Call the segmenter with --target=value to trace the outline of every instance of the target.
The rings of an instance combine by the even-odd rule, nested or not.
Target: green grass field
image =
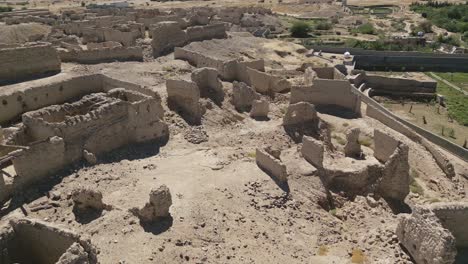
[[[453,84],[458,86],[466,91],[468,91],[468,73],[463,73],[458,72],[454,73],[436,73],[437,75],[450,82]]]
[[[466,96],[461,92],[454,89],[442,82],[438,81],[437,89],[437,93],[445,96],[446,100],[447,108],[450,115],[460,124],[464,126],[468,126],[468,96]],[[466,78],[466,74],[454,75],[455,76],[463,76],[459,78]],[[436,73],[442,77],[442,74]]]

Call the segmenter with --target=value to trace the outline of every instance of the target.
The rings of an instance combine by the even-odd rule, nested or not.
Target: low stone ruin
[[[256,91],[263,94],[271,94],[284,92],[288,92],[291,88],[291,84],[288,80],[281,76],[272,75],[272,74],[264,72],[251,68],[247,68],[247,73],[250,80],[250,83],[255,90]]]
[[[71,231],[59,228],[48,224],[38,220],[28,219],[12,219],[7,226],[0,227],[0,263],[51,263],[66,264],[87,263],[91,264],[98,263],[96,257],[98,252],[90,242],[90,241]]]
[[[105,209],[105,205],[102,201],[103,196],[102,196],[102,192],[94,190],[90,188],[82,187],[80,187],[73,190],[71,198],[72,198],[74,205],[74,207],[78,210],[84,211],[90,209],[99,211]]]
[[[209,98],[213,100],[216,104],[220,105],[224,99],[224,95],[223,86],[221,82],[218,78],[219,73],[216,69],[212,68],[198,68],[193,71],[191,77],[192,81],[197,84],[200,91],[200,97],[205,98]]]
[[[28,112],[22,115],[22,124],[18,127],[12,128],[5,141],[7,145],[0,145],[6,154],[2,160],[10,160],[13,164],[17,177],[0,191],[4,194],[9,194],[26,186],[39,181],[54,172],[58,171],[66,166],[78,161],[91,154],[98,156],[114,149],[134,143],[152,141],[163,145],[168,139],[168,127],[162,120],[163,109],[159,103],[158,99],[133,91],[117,88],[104,93],[96,93],[85,96],[77,102],[51,106],[34,111]],[[7,146],[22,146],[13,148]]]
[[[0,84],[10,83],[22,81],[34,78],[52,75],[61,72],[61,62],[56,50],[48,43],[34,43],[16,47],[0,48]]]
[[[271,148],[266,148],[262,149],[256,148],[256,162],[258,166],[268,174],[273,177],[274,180],[280,182],[278,183],[283,183],[287,182],[288,173],[285,165],[281,162],[280,157],[281,151],[272,150]]]
[[[304,135],[313,136],[317,136],[319,132],[320,120],[317,115],[314,105],[306,102],[300,102],[298,103],[289,105],[285,114],[283,120],[282,124],[285,130],[292,139],[296,142],[301,142]]]
[[[269,106],[269,102],[265,100],[255,100],[252,102],[252,106],[249,116],[255,119],[266,119],[268,118]]]
[[[200,91],[195,83],[190,81],[180,80],[167,80],[166,85],[168,96],[168,105],[170,109],[177,112],[190,124],[196,125],[201,123],[201,118],[204,112],[202,107],[199,101],[200,99]]]
[[[152,30],[153,42],[152,40],[153,55],[156,57],[172,52],[174,48],[183,46],[191,42],[221,38],[226,38],[226,32],[224,24],[214,24],[203,26],[199,26],[189,27],[185,30],[183,30],[180,24],[174,21],[165,21],[153,25]]]
[[[172,199],[171,194],[169,189],[166,185],[162,185],[157,188],[153,188],[150,192],[149,198],[149,202],[145,204],[145,206],[140,209],[136,208],[130,210],[143,222],[152,222],[171,217],[169,210],[172,203]]]
[[[344,150],[345,156],[350,157],[360,157],[361,153],[362,153],[361,146],[358,141],[359,139],[360,129],[358,128],[352,128],[346,132],[346,146],[345,144]]]
[[[256,91],[246,84],[242,82],[233,81],[233,93],[232,102],[235,107],[237,111],[242,112],[251,110],[253,103],[256,99],[259,99],[259,95],[255,92]]]
[[[122,61],[143,61],[143,52],[141,47],[107,47],[94,49],[82,50],[59,51],[59,55],[62,62],[75,62],[83,64],[92,64],[109,62]]]
[[[327,68],[314,68],[315,75],[311,76],[310,70],[307,71],[304,77],[306,85],[293,85],[291,88],[291,92],[290,103],[293,104],[300,102],[308,102],[318,107],[326,107],[333,106],[334,108],[338,107],[351,112],[359,116],[361,112],[361,96],[354,92],[353,86],[346,80],[339,78],[334,80],[334,73],[330,76],[321,72],[322,69],[329,69]],[[332,77],[330,78],[321,78],[323,77]]]
[[[400,216],[399,223],[396,230],[396,233],[401,244],[406,248],[417,264],[443,264],[454,263],[458,253],[457,249],[466,249],[468,246],[468,233],[466,227],[466,223],[468,220],[468,204],[456,202],[450,203],[435,203],[429,206],[424,206],[414,208],[412,214],[405,214]]]
[[[325,144],[318,140],[308,136],[304,136],[302,140],[302,154],[306,160],[316,167],[325,186],[331,190],[344,192],[351,196],[373,193],[392,200],[401,201],[408,195],[410,179],[409,173],[408,154],[408,147],[399,141],[378,130],[374,130],[374,136],[375,148],[374,157],[367,157],[364,159],[357,160],[353,158],[346,157],[342,154],[325,151]]]

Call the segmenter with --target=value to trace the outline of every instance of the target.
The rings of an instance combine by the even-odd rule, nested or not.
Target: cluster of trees
[[[463,34],[468,32],[468,2],[464,4],[456,4],[445,2],[430,1],[425,4],[417,3],[413,3],[411,6],[411,10],[420,14],[429,20],[434,24],[451,32],[459,32]]]
[[[330,22],[324,21],[319,22],[314,26],[313,26],[309,23],[305,21],[295,21],[292,25],[289,30],[291,34],[292,37],[301,38],[305,38],[310,36],[309,34],[313,29],[320,30],[329,30],[333,28],[333,26]]]

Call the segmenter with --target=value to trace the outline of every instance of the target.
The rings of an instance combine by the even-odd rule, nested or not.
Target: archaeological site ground
[[[369,263],[389,264],[398,263],[435,264],[468,263],[468,8],[465,1],[450,2],[374,0],[354,1],[299,0],[143,1],[0,0],[0,264],[260,263],[360,264]]]

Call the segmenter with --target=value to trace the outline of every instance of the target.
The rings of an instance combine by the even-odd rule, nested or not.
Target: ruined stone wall
[[[2,84],[21,81],[47,75],[55,74],[61,71],[61,64],[60,59],[55,49],[48,43],[41,43],[36,45],[26,46],[22,46],[15,48],[10,48],[0,49],[0,84]]]
[[[154,97],[155,93],[149,91],[138,85],[113,79],[101,74],[96,74],[80,76],[73,76],[62,74],[50,78],[23,83],[15,85],[6,86],[0,89],[0,124],[19,117],[22,113],[38,109],[47,106],[55,104],[60,104],[75,98],[78,98],[91,93],[107,91],[113,88],[122,87],[131,90],[142,92],[150,95]]]
[[[223,24],[214,24],[203,26],[190,27],[185,30],[183,30],[181,25],[176,22],[167,21],[158,23],[152,26],[152,32],[151,34],[153,39],[152,44],[154,56],[159,56],[173,51],[175,47],[183,46],[190,42],[197,41],[208,40],[226,37],[226,32]]]
[[[108,62],[121,61],[143,61],[143,53],[141,47],[116,47],[112,48],[104,48],[88,50],[59,51],[59,56],[63,62],[76,62],[84,64],[92,64]]]
[[[28,150],[22,150],[22,153],[17,158],[13,159],[13,165],[18,176],[20,177],[16,177],[12,189],[19,189],[19,186],[25,186],[41,180],[43,176],[47,175],[52,171],[56,171],[62,168],[65,163],[65,143],[63,139],[58,137],[52,137],[30,145]]]
[[[231,60],[223,60],[212,57],[202,53],[191,50],[186,47],[182,48],[175,48],[174,57],[176,59],[180,59],[188,61],[191,64],[197,67],[204,67],[215,68],[220,74],[221,79],[228,81],[240,81],[250,85],[251,84],[247,69],[250,68],[255,69],[260,71],[264,71],[264,61],[262,60],[245,61]]]
[[[431,209],[441,222],[443,227],[447,228],[452,234],[456,240],[456,246],[459,248],[468,248],[468,228],[466,228],[466,224],[468,220],[468,204],[460,202],[452,202],[450,203],[435,203],[431,205]]]
[[[446,229],[443,228],[440,221],[430,209],[417,207],[413,211],[411,215],[404,214],[400,216],[400,220],[396,229],[396,233],[400,242],[408,251],[414,259],[416,263],[439,263],[443,264],[454,263],[456,254],[455,239],[451,233]]]
[[[201,26],[196,26],[187,28],[186,33],[188,42],[207,40],[214,39],[218,39],[227,38],[225,25],[221,23],[217,24],[213,24]]]
[[[334,79],[341,80],[345,79],[345,76],[334,67],[322,67],[318,68],[312,68],[316,73],[317,77],[323,79]]]
[[[354,93],[353,88],[349,82],[345,80],[314,79],[312,86],[292,86],[290,102],[291,104],[303,101],[308,102],[317,106],[324,105],[336,105],[350,110],[360,115],[361,98],[358,94]]]
[[[269,153],[265,150],[264,150],[257,148],[256,151],[256,162],[259,167],[273,177],[277,181],[282,182],[286,182],[287,180],[287,170],[285,165],[280,160]]]
[[[276,76],[271,74],[259,71],[251,68],[247,68],[247,73],[249,77],[250,83],[255,90],[260,93],[266,94],[282,92],[289,91],[291,88],[291,83],[286,79],[280,76]]]

